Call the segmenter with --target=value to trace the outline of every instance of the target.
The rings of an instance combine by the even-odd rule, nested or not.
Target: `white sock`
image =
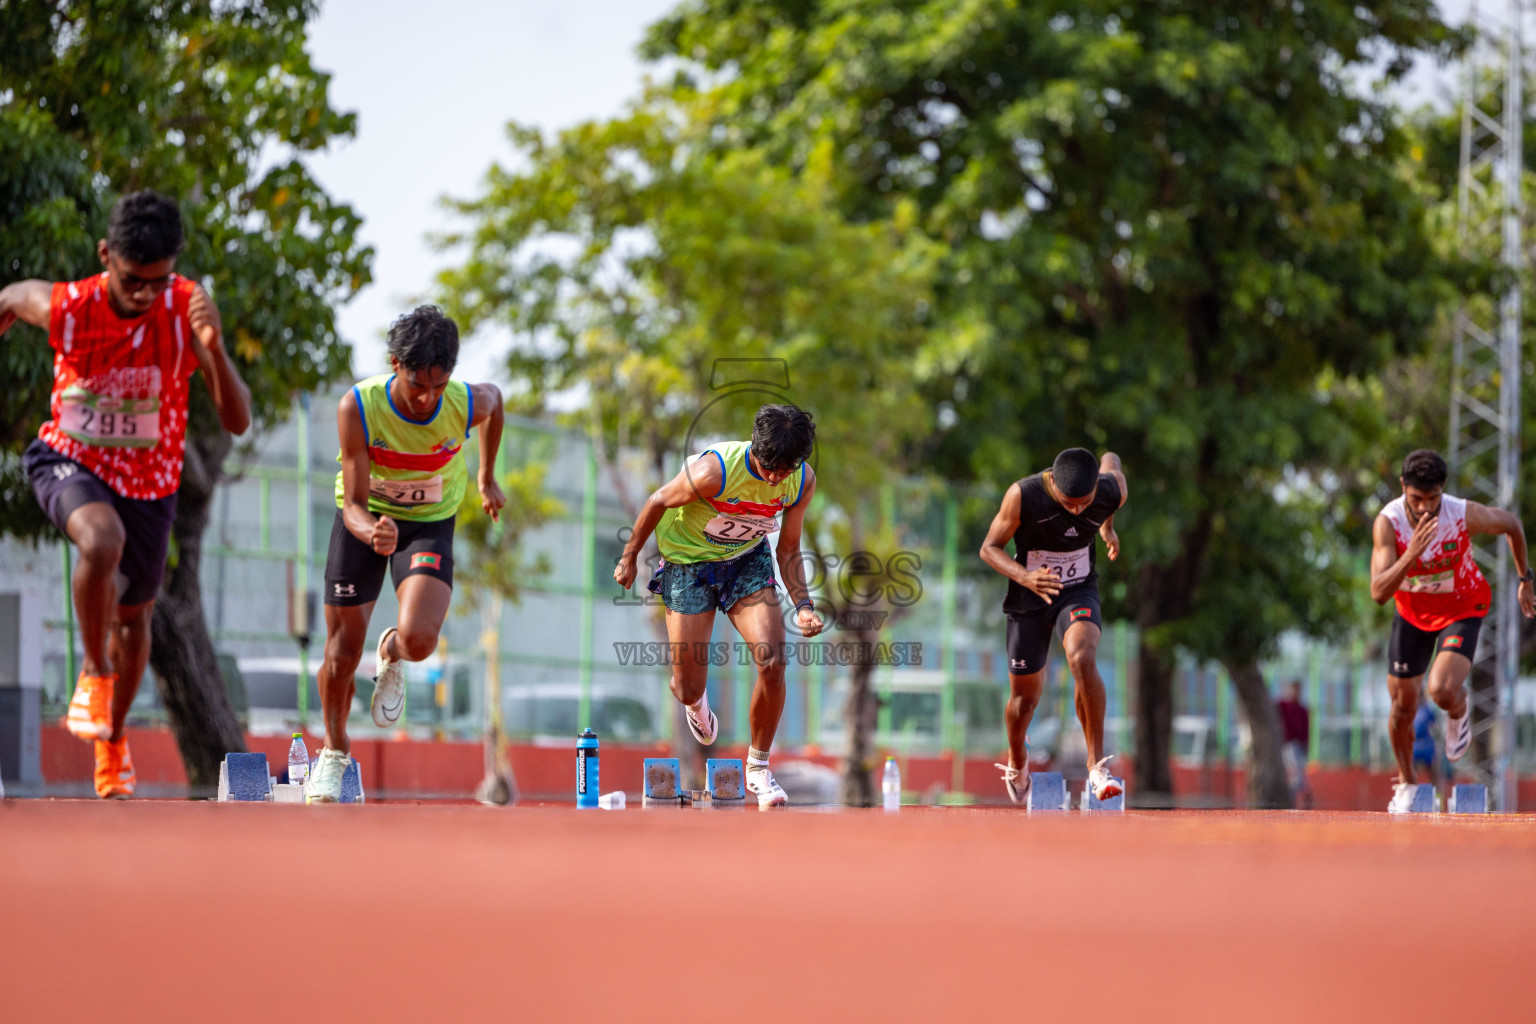
[[[749,747],[748,756],[746,762],[746,766],[748,770],[757,769],[766,769],[769,764],[769,757],[768,752]]]

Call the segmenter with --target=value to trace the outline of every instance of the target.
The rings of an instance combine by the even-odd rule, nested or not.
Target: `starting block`
[[[1091,785],[1086,785],[1080,801],[1080,810],[1084,812],[1116,812],[1123,813],[1125,809],[1125,793],[1124,780],[1117,777],[1112,777],[1122,790],[1119,794],[1102,801],[1097,799],[1093,795]]]
[[[227,754],[220,767],[218,800],[222,802],[255,802],[268,800],[271,795],[271,779],[269,775],[266,753],[246,753],[232,752]]]
[[[1413,786],[1412,800],[1407,811],[1397,813],[1436,813],[1436,794],[1433,786],[1426,783],[1420,783]]]
[[[1069,810],[1069,798],[1064,779],[1060,772],[1040,772],[1030,774],[1030,787],[1026,800],[1027,811],[1031,813],[1038,812],[1057,812]]]
[[[676,758],[645,758],[643,765],[643,783],[642,806],[661,803],[679,805],[684,795],[681,787],[680,768],[680,761]]]
[[[725,759],[706,759],[707,792],[711,803],[740,801],[744,803],[746,795],[744,771],[744,762],[740,759]]]
[[[1457,784],[1453,788],[1446,811],[1453,814],[1489,814],[1489,802],[1487,788],[1481,784]]]

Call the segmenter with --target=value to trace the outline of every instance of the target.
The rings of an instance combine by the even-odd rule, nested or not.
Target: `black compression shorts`
[[[1394,613],[1388,649],[1389,675],[1399,678],[1412,678],[1421,676],[1427,671],[1434,656],[1447,651],[1465,656],[1469,661],[1474,659],[1482,622],[1482,617],[1467,618],[1454,622],[1437,633],[1419,629],[1406,621],[1400,614]]]
[[[1102,616],[1097,588],[1090,585],[1059,594],[1048,607],[1033,613],[1007,615],[1007,645],[1010,675],[1029,675],[1044,670],[1052,634],[1063,637],[1070,626],[1079,621],[1089,621],[1103,630]]]
[[[325,574],[325,604],[347,606],[367,604],[376,600],[381,592],[386,566],[397,590],[407,576],[422,574],[432,575],[452,587],[454,518],[426,522],[395,520],[399,533],[396,551],[388,556],[380,555],[346,529],[339,509],[333,522]]]

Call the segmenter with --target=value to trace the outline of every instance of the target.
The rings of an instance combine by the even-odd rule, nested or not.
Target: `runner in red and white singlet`
[[[1389,726],[1400,778],[1388,811],[1407,812],[1413,793],[1413,722],[1417,709],[1421,681],[1428,670],[1428,696],[1449,715],[1445,750],[1450,761],[1461,759],[1471,739],[1465,684],[1474,656],[1481,625],[1491,606],[1491,589],[1473,558],[1472,537],[1481,533],[1507,536],[1520,578],[1518,597],[1523,614],[1536,617],[1536,575],[1529,567],[1523,525],[1513,514],[1442,493],[1447,474],[1445,463],[1434,451],[1417,450],[1406,458],[1400,480],[1404,492],[1383,509],[1374,523],[1370,595],[1380,605],[1392,597],[1396,605],[1388,651],[1391,706]]]
[[[183,461],[190,376],[201,367],[223,427],[242,434],[250,423],[250,395],[224,350],[218,311],[202,287],[173,273],[183,241],[181,218],[174,201],[147,191],[123,197],[113,208],[107,236],[97,247],[105,272],[77,282],[19,281],[0,290],[0,335],[18,320],[46,330],[55,361],[49,418],[23,456],[23,466],[43,511],[80,551],[71,586],[83,649],[83,666],[65,722],[72,734],[95,743],[97,795],[129,797],[137,782],[122,727],[148,660],[150,616],[164,571]]]

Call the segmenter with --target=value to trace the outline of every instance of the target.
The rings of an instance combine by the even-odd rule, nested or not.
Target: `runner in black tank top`
[[[1043,690],[1047,656],[1052,632],[1060,636],[1077,689],[1076,706],[1088,749],[1089,782],[1099,800],[1121,793],[1121,784],[1110,775],[1102,748],[1106,693],[1095,659],[1103,622],[1097,587],[1095,535],[1103,535],[1111,561],[1118,557],[1119,543],[1113,527],[1113,515],[1124,503],[1128,491],[1118,455],[1107,453],[1099,460],[1084,448],[1062,451],[1049,471],[1027,477],[1009,488],[980,552],[983,561],[1010,580],[1005,602],[1011,692],[1005,713],[1010,751],[1008,764],[1000,764],[1009,796],[1016,803],[1024,803],[1029,789],[1026,732]],[[1012,539],[1016,551],[1011,557],[1004,546]]]

